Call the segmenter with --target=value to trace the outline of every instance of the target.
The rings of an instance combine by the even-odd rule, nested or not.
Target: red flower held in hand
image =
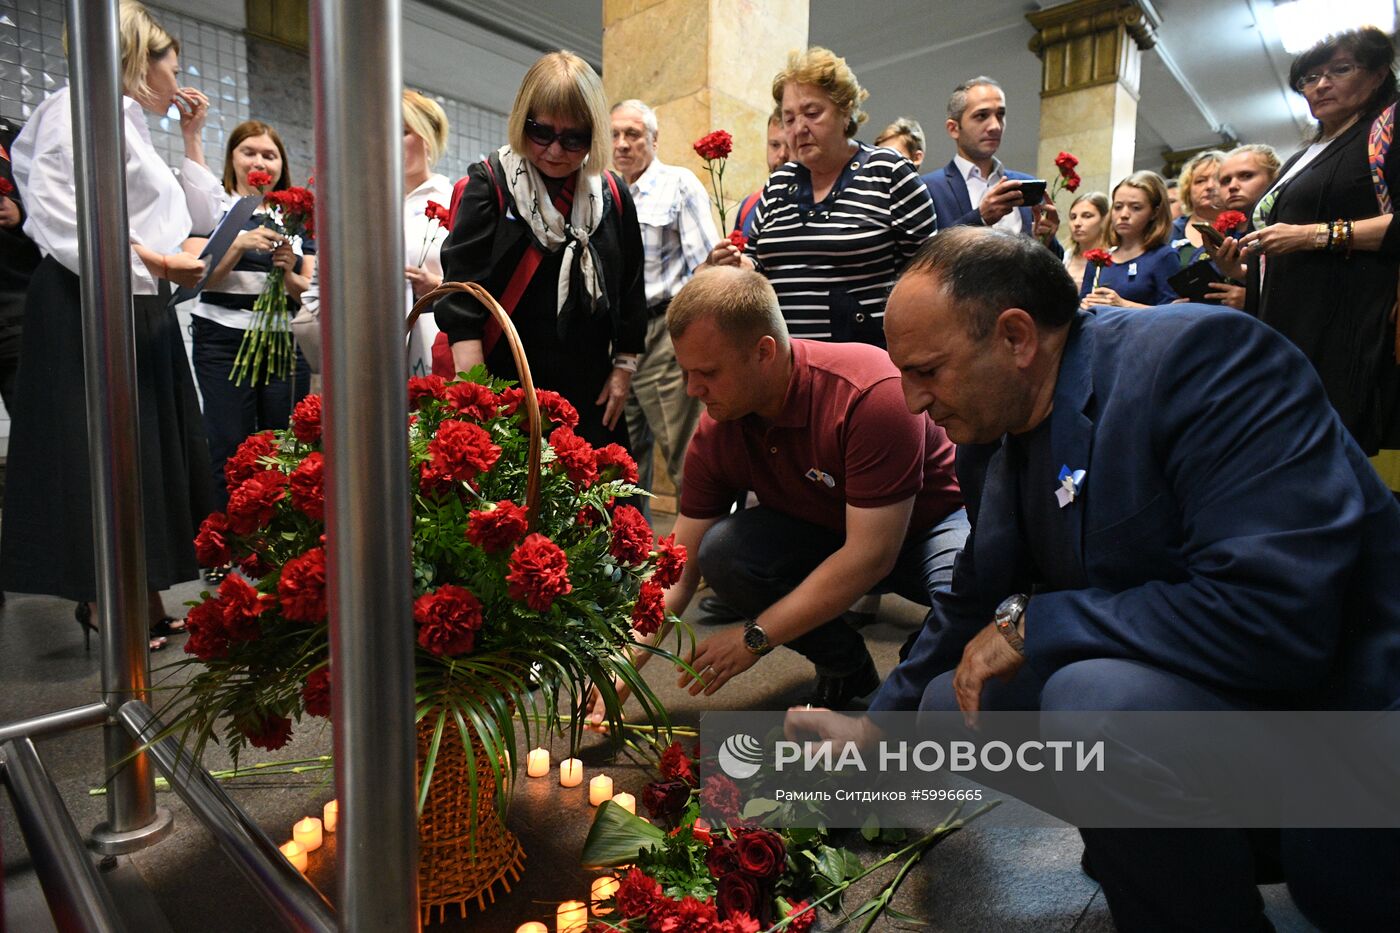
[[[639,564],[646,561],[650,555],[653,538],[651,529],[639,510],[629,505],[617,506],[613,520],[613,533],[609,552],[624,564],[630,565]]]
[[[263,170],[253,169],[248,172],[247,179],[247,183],[252,187],[263,189],[274,184],[274,179],[271,173]]]
[[[434,201],[428,200],[424,213],[429,222],[435,222],[446,228],[450,226],[450,212],[442,205]]]
[[[733,142],[731,134],[723,130],[716,130],[706,135],[694,143],[694,149],[701,158],[707,161],[726,158],[731,154]]]
[[[304,444],[314,444],[321,440],[322,432],[322,397],[314,394],[303,397],[292,410],[291,427],[298,441]]]
[[[194,541],[197,561],[202,568],[219,567],[231,561],[232,555],[228,540],[229,529],[227,516],[221,512],[210,513],[201,524],[199,531]]]
[[[1074,170],[1079,163],[1077,157],[1067,152],[1061,151],[1054,160],[1054,163],[1059,170],[1062,176],[1067,178],[1074,173]]]
[[[447,403],[459,412],[479,421],[485,421],[496,417],[499,404],[499,398],[486,386],[471,382],[457,382],[446,387],[445,394]]]
[[[448,479],[465,482],[473,479],[478,473],[489,471],[503,453],[500,447],[492,443],[490,434],[477,424],[449,419],[440,425],[435,439],[429,443],[428,448],[434,469]]]
[[[289,718],[266,713],[260,717],[239,725],[239,729],[251,745],[270,751],[279,749],[286,745],[291,736],[292,728]]]
[[[501,500],[491,507],[471,512],[465,534],[468,540],[488,553],[503,551],[524,535],[528,529],[528,510],[509,500]]]
[[[1113,262],[1112,256],[1107,250],[1101,249],[1091,249],[1084,252],[1083,256],[1086,262],[1103,267],[1112,266]]]
[[[310,674],[303,687],[302,694],[307,714],[323,718],[329,718],[331,713],[330,673],[328,667],[324,667]]]
[[[468,589],[451,584],[444,584],[435,591],[421,595],[414,601],[413,614],[415,622],[419,624],[418,643],[433,654],[440,656],[458,656],[472,650],[476,633],[483,625],[482,604]]]
[[[559,427],[549,435],[549,444],[555,454],[558,464],[562,465],[570,479],[580,490],[589,488],[597,479],[598,474],[596,453],[586,440],[578,436],[568,427]]]
[[[510,559],[510,571],[507,576],[509,594],[513,599],[522,600],[533,610],[548,611],[556,599],[572,591],[572,585],[568,577],[568,562],[566,553],[544,534],[530,534],[515,550]]]
[[[682,545],[676,545],[674,533],[658,540],[656,545],[657,559],[657,566],[650,579],[663,589],[668,589],[680,580],[687,558],[687,549]]]
[[[1069,175],[1065,176],[1064,184],[1064,188],[1072,192],[1076,191],[1082,182],[1080,176],[1076,173],[1071,172]]]
[[[1245,223],[1247,219],[1245,214],[1239,211],[1227,210],[1220,213],[1212,223],[1214,229],[1223,234],[1231,234],[1236,228]]]
[[[323,521],[325,512],[324,491],[324,455],[319,452],[312,452],[300,463],[290,476],[291,499],[293,506],[314,521]]]
[[[287,619],[309,623],[318,623],[325,620],[328,611],[326,595],[326,560],[324,548],[316,547],[290,560],[284,565],[278,584],[278,596],[283,614]]]
[[[745,249],[747,242],[747,238],[742,230],[737,229],[730,232],[728,236],[729,242],[737,248],[741,250]]]
[[[231,530],[237,535],[247,535],[270,523],[275,513],[277,503],[287,496],[288,476],[274,470],[268,470],[251,477],[238,486],[230,495],[227,513]]]
[[[239,446],[234,454],[225,461],[224,472],[226,485],[229,490],[235,489],[254,474],[270,468],[264,461],[277,453],[275,438],[271,430],[248,436]]]
[[[15,193],[15,187],[9,179],[0,177],[0,196],[12,197]]]

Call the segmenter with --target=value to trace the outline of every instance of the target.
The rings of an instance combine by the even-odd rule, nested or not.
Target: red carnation
[[[437,202],[429,200],[425,208],[424,215],[430,222],[434,221],[446,228],[450,223],[450,214],[447,208]]]
[[[645,917],[663,896],[661,885],[638,868],[633,868],[621,879],[616,898],[617,908],[624,918]]]
[[[499,403],[498,397],[486,386],[471,382],[458,382],[447,386],[445,390],[446,401],[456,410],[480,421],[486,421],[496,416]]]
[[[324,455],[319,452],[312,452],[300,463],[290,476],[291,499],[293,506],[314,521],[323,521],[325,512],[324,489]]]
[[[1087,263],[1094,264],[1102,267],[1113,266],[1113,261],[1111,254],[1106,250],[1099,248],[1087,250],[1083,253],[1083,257]]]
[[[660,924],[656,924],[653,917],[653,928],[660,933],[710,933],[719,920],[717,908],[710,900],[702,901],[688,894],[678,902],[671,902]]]
[[[230,641],[248,641],[255,640],[261,635],[259,617],[273,605],[272,598],[260,593],[240,576],[231,573],[221,583],[219,589],[219,600],[223,613],[223,629]]]
[[[500,447],[492,443],[490,434],[479,425],[463,421],[449,420],[439,426],[436,437],[427,446],[435,470],[447,479],[464,482],[472,480],[478,473],[490,470],[499,458],[502,452]]]
[[[289,718],[266,713],[259,718],[240,724],[238,728],[251,745],[270,751],[279,749],[287,743],[291,735],[292,727]]]
[[[306,396],[298,402],[292,412],[291,421],[292,430],[298,441],[304,444],[313,444],[319,441],[322,435],[322,396],[312,394]]]
[[[246,555],[237,562],[238,568],[250,579],[257,580],[268,574],[273,568],[260,553],[254,552]]]
[[[698,785],[698,780],[690,757],[679,742],[672,742],[662,754],[659,765],[660,774],[668,780],[683,780],[692,785]]]
[[[716,902],[720,913],[726,917],[739,915],[756,916],[760,913],[763,903],[763,894],[757,879],[742,872],[733,872],[718,879]]]
[[[419,464],[419,489],[423,494],[431,497],[440,498],[451,494],[458,488],[430,462],[424,461]]]
[[[410,407],[421,407],[421,402],[425,399],[435,399],[442,400],[446,398],[446,381],[440,376],[430,375],[410,378],[408,384],[408,397]]]
[[[264,460],[275,455],[277,450],[274,433],[268,430],[248,437],[239,445],[234,454],[225,461],[224,473],[227,489],[232,490],[256,473],[269,469]]]
[[[735,838],[740,868],[745,872],[759,879],[767,879],[776,878],[786,870],[786,847],[781,835],[768,829],[754,829],[742,832]]]
[[[315,547],[298,556],[287,561],[282,570],[278,583],[278,595],[283,615],[290,620],[312,623],[319,623],[325,619],[328,613],[326,587],[326,560],[324,548]]]
[[[621,445],[611,443],[595,450],[595,454],[599,476],[606,481],[619,479],[635,485],[638,481],[638,470],[634,459]]]
[[[536,395],[542,418],[546,421],[545,429],[560,426],[574,428],[579,424],[579,416],[574,406],[559,393],[549,390],[537,390]],[[519,387],[511,387],[501,393],[500,400],[504,414],[515,415],[524,401],[524,391]]]
[[[711,774],[704,779],[701,795],[701,804],[719,818],[718,822],[728,823],[737,817],[741,804],[740,794],[738,788],[731,779],[722,774]]]
[[[184,650],[202,660],[208,660],[225,657],[228,651],[229,641],[224,626],[224,609],[218,598],[210,598],[193,607],[186,615],[186,630],[188,634]]]
[[[228,539],[229,528],[227,516],[221,512],[213,512],[203,521],[194,542],[197,561],[201,567],[219,567],[230,562],[232,555]]]
[[[464,654],[472,650],[476,633],[483,625],[482,605],[475,595],[465,588],[451,584],[444,584],[434,591],[421,595],[413,603],[413,619],[419,626],[418,643],[433,654],[440,656],[455,656]]]
[[[330,674],[328,667],[324,667],[309,675],[302,690],[302,696],[306,712],[310,715],[329,719],[331,712]]]
[[[227,513],[231,530],[237,535],[247,535],[267,525],[274,516],[277,503],[286,497],[288,480],[286,475],[274,470],[269,470],[257,474],[244,481],[231,493]]]
[[[759,933],[766,926],[747,914],[737,913],[731,915],[720,925],[715,928],[716,933]]]
[[[1245,214],[1239,211],[1227,210],[1220,213],[1212,223],[1214,229],[1223,234],[1231,234],[1236,228],[1245,223],[1247,219]]]
[[[6,178],[0,177],[0,196],[13,197],[16,190],[12,182]]]
[[[1072,175],[1079,162],[1078,158],[1067,152],[1061,151],[1054,160],[1054,163],[1062,175],[1067,178]]]
[[[573,483],[580,489],[586,489],[596,481],[598,476],[596,452],[587,441],[577,435],[568,427],[559,427],[549,435],[549,444],[555,454],[558,463],[562,465]]]
[[[274,178],[268,171],[255,169],[249,171],[247,175],[247,182],[249,186],[261,189],[271,186],[274,182]]]
[[[741,250],[745,249],[747,242],[747,238],[741,229],[734,229],[728,236],[729,242],[736,247]]]
[[[568,563],[566,554],[560,547],[543,534],[536,533],[528,536],[514,551],[510,559],[510,571],[507,575],[510,598],[525,601],[530,608],[539,611],[548,611],[556,598],[573,591],[567,574]]]
[[[493,553],[504,550],[512,545],[528,531],[528,510],[508,500],[503,500],[488,508],[471,512],[466,530],[466,538],[486,552]]]
[[[640,635],[649,635],[659,630],[665,620],[665,601],[663,591],[659,585],[649,581],[643,583],[632,613],[632,626]]]
[[[716,130],[706,135],[694,143],[694,149],[701,158],[707,161],[727,158],[731,154],[733,142],[731,134],[723,130]]]
[[[675,537],[674,533],[658,540],[656,546],[657,557],[656,568],[649,580],[664,589],[668,589],[680,580],[687,560],[687,550],[685,546],[675,544]]]
[[[1076,173],[1071,172],[1064,180],[1064,188],[1072,192],[1076,191],[1082,182],[1080,176]]]
[[[816,908],[810,906],[806,899],[792,904],[787,917],[790,918],[787,930],[791,933],[806,933],[814,924],[816,917]]]
[[[639,510],[629,505],[621,505],[616,509],[613,520],[613,534],[609,552],[624,564],[633,565],[644,563],[650,557],[653,538],[651,529]]]

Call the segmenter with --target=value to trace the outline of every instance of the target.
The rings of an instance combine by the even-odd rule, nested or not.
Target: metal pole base
[[[169,808],[157,807],[155,817],[152,821],[143,827],[123,832],[116,832],[108,829],[109,824],[105,822],[98,824],[91,833],[90,844],[93,850],[104,855],[123,855],[146,848],[159,842],[173,830],[173,816]]]

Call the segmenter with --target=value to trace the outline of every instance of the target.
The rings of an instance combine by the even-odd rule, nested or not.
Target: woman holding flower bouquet
[[[294,405],[310,390],[310,369],[300,350],[288,378],[273,372],[253,372],[250,378],[240,378],[234,364],[256,319],[255,305],[274,269],[280,269],[290,306],[294,306],[309,284],[314,267],[315,242],[297,237],[287,238],[275,226],[269,207],[261,207],[253,214],[228,249],[190,309],[193,321],[193,362],[203,401],[204,424],[208,440],[216,508],[225,508],[229,496],[223,472],[226,460],[249,434],[285,427]],[[228,137],[223,176],[226,210],[245,197],[287,190],[292,184],[284,145],[275,128],[252,119],[235,127]],[[193,237],[185,242],[186,251],[197,256],[207,241]]]
[[[509,143],[470,168],[452,229],[441,251],[446,280],[479,283],[499,299],[520,334],[537,387],[559,391],[579,412],[578,434],[593,444],[628,443],[623,411],[645,341],[647,314],[642,280],[643,248],[636,213],[628,188],[604,168],[611,148],[611,121],[599,77],[585,61],[570,52],[553,52],[538,60],[525,75],[508,120]],[[455,367],[462,372],[484,362],[494,377],[518,379],[509,348],[476,299],[456,294],[437,302],[437,325],[448,334]]]
[[[196,395],[175,313],[168,305],[170,285],[195,285],[205,265],[179,248],[194,226],[212,221],[218,184],[202,163],[199,135],[209,107],[203,93],[179,86],[178,44],[139,3],[122,2],[119,11],[127,203],[130,228],[136,380],[147,575],[154,648],[184,624],[165,616],[159,591],[198,575],[191,538],[210,506],[208,456]],[[69,91],[64,87],[41,102],[12,148],[14,174],[29,214],[24,228],[43,254],[27,296],[21,355],[32,364],[21,368],[12,419],[0,554],[0,587],[6,590],[53,595],[78,601],[77,620],[89,632],[96,581],[79,270],[80,235],[73,166],[74,144]],[[144,113],[164,116],[172,105],[178,109],[187,152],[179,180],[154,147]],[[118,171],[117,166],[99,165],[88,170]]]

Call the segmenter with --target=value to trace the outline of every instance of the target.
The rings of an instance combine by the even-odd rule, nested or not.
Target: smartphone
[[[1214,228],[1211,224],[1197,221],[1192,223],[1193,227],[1200,232],[1205,240],[1209,241],[1212,245],[1218,247],[1224,243],[1225,235]]]
[[[1044,200],[1047,189],[1047,182],[1042,179],[1030,179],[1020,181],[1019,188],[1023,197],[1023,206],[1029,207],[1041,204]]]

